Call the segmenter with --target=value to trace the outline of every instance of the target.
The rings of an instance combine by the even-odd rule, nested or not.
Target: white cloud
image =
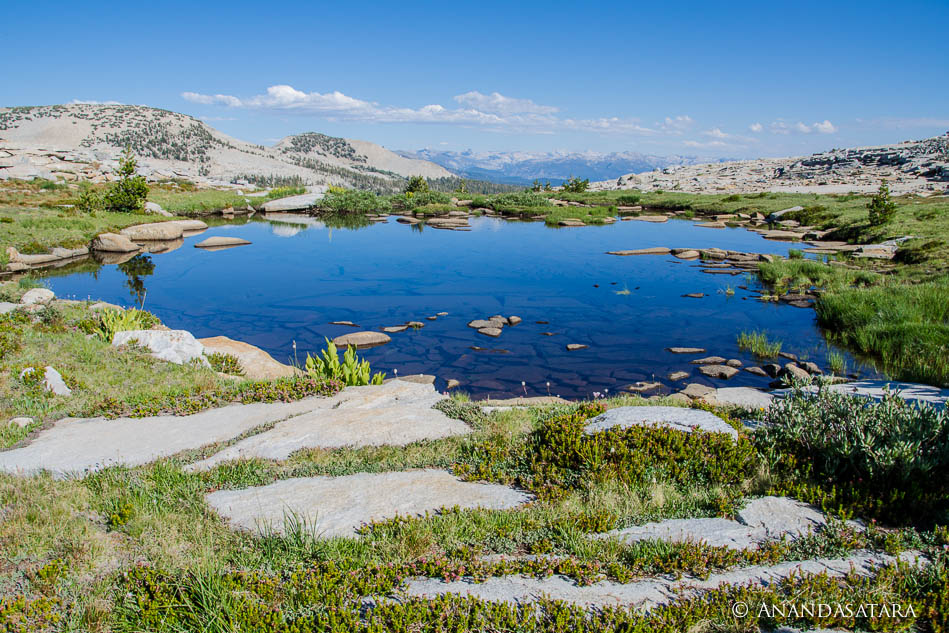
[[[449,108],[436,104],[413,108],[384,105],[354,98],[337,91],[325,93],[300,91],[288,85],[269,86],[264,94],[243,98],[221,94],[211,95],[185,91],[181,95],[185,100],[204,105],[218,105],[226,107],[291,112],[321,116],[333,120],[346,120],[385,123],[418,123],[472,125],[495,131],[519,131],[543,134],[549,134],[561,131],[575,131],[646,136],[655,135],[659,131],[644,126],[635,118],[608,117],[589,119],[560,118],[556,107],[537,104],[533,100],[508,97],[496,92],[486,95],[474,90],[454,97],[460,108]],[[667,120],[679,125],[692,124],[688,116]]]
[[[674,117],[666,117],[663,122],[657,123],[657,127],[663,131],[674,134],[681,134],[692,127],[694,123],[693,119],[687,115],[681,115]]]
[[[809,134],[813,133],[830,134],[837,132],[837,128],[827,119],[822,122],[818,122],[808,125],[802,122],[788,123],[781,119],[778,119],[770,124],[769,129],[776,134],[788,135],[792,133]]]
[[[682,142],[686,146],[696,148],[722,148],[731,146],[729,143],[719,140],[704,142],[687,140]]]
[[[731,135],[724,133],[721,129],[716,127],[710,130],[703,132],[704,135],[717,139],[726,139],[731,137]]]
[[[501,114],[529,113],[534,114],[552,114],[560,111],[556,107],[537,104],[529,99],[519,99],[504,96],[497,92],[486,95],[476,91],[472,91],[452,97],[457,103],[480,111]]]
[[[761,123],[757,122],[755,122],[749,126],[749,128],[752,132],[759,133],[763,130],[763,127]]]
[[[73,104],[98,105],[125,105],[120,102],[111,100],[107,101],[86,100],[74,99],[68,103]]]

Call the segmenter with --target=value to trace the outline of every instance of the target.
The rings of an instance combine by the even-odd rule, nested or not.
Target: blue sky
[[[8,55],[0,84],[0,105],[30,105],[86,101],[144,104],[191,114],[238,138],[268,144],[288,134],[311,131],[374,141],[390,148],[495,151],[621,151],[725,157],[798,155],[835,147],[892,142],[944,133],[949,129],[949,1],[932,2],[619,2],[583,3],[493,2],[323,3],[315,2],[9,3],[0,30]]]

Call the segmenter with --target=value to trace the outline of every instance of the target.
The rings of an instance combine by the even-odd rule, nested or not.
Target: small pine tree
[[[883,180],[876,195],[871,200],[867,205],[870,225],[873,226],[880,226],[888,223],[894,219],[896,212],[896,204],[890,199],[890,191],[886,180]]]
[[[576,177],[572,177],[563,184],[563,190],[567,192],[577,193],[581,193],[586,191],[589,185],[589,179],[584,179],[582,180]]]
[[[548,191],[546,192],[552,191],[552,187],[550,181],[548,181],[550,180],[546,181],[544,187],[544,191]]]
[[[542,190],[542,186],[539,180],[535,179],[533,182],[530,190],[534,192],[539,192]]]
[[[125,212],[130,213],[142,211],[148,194],[148,187],[144,177],[136,174],[137,163],[130,147],[127,147],[119,163],[118,175],[119,179],[111,185],[102,198],[103,205],[106,210],[114,212]]]
[[[419,175],[410,177],[402,193],[413,193],[428,192],[430,189],[427,181],[423,176]]]
[[[467,194],[469,193],[466,179],[462,179],[457,187],[455,188],[454,193],[463,194]]]

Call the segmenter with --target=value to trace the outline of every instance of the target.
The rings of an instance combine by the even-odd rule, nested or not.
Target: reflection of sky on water
[[[765,330],[786,347],[823,365],[827,348],[814,324],[814,311],[756,301],[752,277],[702,273],[701,262],[686,262],[665,256],[615,257],[605,251],[659,246],[727,249],[785,254],[794,244],[768,241],[744,229],[705,229],[677,219],[661,225],[634,221],[599,227],[552,229],[541,223],[508,222],[491,218],[472,218],[469,233],[387,222],[357,229],[330,228],[318,219],[290,213],[242,224],[213,227],[172,253],[151,255],[154,271],[131,278],[114,266],[104,266],[96,275],[78,274],[50,279],[51,287],[61,296],[93,297],[128,305],[147,288],[147,306],[171,327],[188,329],[200,337],[222,334],[260,346],[282,361],[290,358],[295,340],[302,356],[323,347],[324,340],[352,330],[329,322],[348,319],[369,330],[420,319],[426,327],[393,335],[392,343],[362,352],[378,371],[435,374],[442,380],[456,377],[472,395],[522,393],[521,380],[533,396],[550,392],[570,397],[589,396],[592,391],[617,390],[635,381],[664,377],[673,370],[692,371],[690,381],[707,382],[685,358],[664,351],[665,346],[704,346],[710,354],[740,359],[748,366],[756,361],[736,349],[736,335],[743,330]],[[468,321],[496,314],[522,316],[524,322],[491,339],[465,326]],[[194,242],[214,234],[250,239],[251,245],[212,253],[193,248]],[[724,385],[763,385],[768,381],[743,371]],[[586,343],[588,350],[566,352],[566,343]],[[685,293],[705,292],[704,299],[682,298]],[[445,311],[450,314],[430,322],[424,318]]]

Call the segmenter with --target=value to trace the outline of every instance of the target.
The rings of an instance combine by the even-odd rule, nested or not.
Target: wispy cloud
[[[526,132],[544,134],[566,131],[573,131],[650,136],[660,134],[663,130],[644,126],[638,119],[626,117],[606,117],[590,119],[577,119],[560,116],[558,107],[539,104],[529,99],[509,97],[496,92],[488,94],[471,91],[452,97],[459,107],[447,108],[436,103],[416,108],[385,105],[352,97],[337,91],[324,93],[300,91],[290,85],[276,85],[268,87],[264,94],[243,98],[231,95],[184,92],[181,98],[194,103],[237,108],[286,112],[321,116],[327,119],[387,123],[450,124],[482,127],[489,130]],[[665,120],[681,125],[692,122],[688,116]]]
[[[69,104],[80,105],[125,105],[118,101],[108,100],[110,101],[84,100],[78,99],[74,99],[69,102]]]
[[[763,131],[763,126],[760,122],[755,122],[749,126],[750,131],[754,132],[755,133],[759,133]]]
[[[476,91],[472,91],[453,97],[454,101],[464,106],[484,112],[499,114],[519,114],[523,113],[538,114],[553,114],[559,112],[559,107],[540,105],[529,99],[519,99],[504,96],[497,92],[486,95]]]
[[[814,133],[827,134],[832,134],[837,132],[839,129],[826,119],[822,122],[818,122],[808,125],[800,121],[790,123],[782,119],[778,119],[770,124],[769,128],[772,133],[785,135],[794,134],[810,134]]]
[[[681,115],[674,117],[667,117],[661,122],[656,124],[656,127],[661,130],[668,133],[680,135],[690,129],[694,124],[694,120],[687,115]]]

